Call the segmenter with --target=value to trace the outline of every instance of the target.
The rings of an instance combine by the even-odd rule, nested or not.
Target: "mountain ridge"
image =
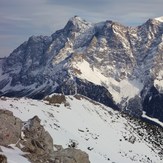
[[[140,117],[143,113],[144,110],[148,116],[157,118],[161,121],[163,121],[162,101],[163,97],[162,92],[163,92],[162,79],[163,79],[162,64],[163,38],[162,40],[163,28],[163,23],[155,19],[150,19],[140,26],[136,27],[126,27],[118,23],[111,21],[104,21],[106,22],[92,24],[87,22],[76,16],[69,20],[63,29],[57,31],[50,36],[33,36],[12,52],[10,56],[3,60],[1,71],[0,86],[0,95],[37,98],[41,99],[53,92],[73,95],[74,94],[79,93],[120,111],[126,112],[132,115]],[[156,89],[158,93],[153,93],[154,89]]]

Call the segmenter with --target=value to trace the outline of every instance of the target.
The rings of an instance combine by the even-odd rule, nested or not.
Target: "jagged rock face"
[[[21,120],[13,116],[13,113],[9,111],[5,110],[0,110],[0,125],[1,123],[0,132],[0,145],[3,145],[16,144],[16,143],[19,139],[21,131],[22,125],[22,124]]]
[[[48,37],[42,36],[35,37],[35,36],[30,37],[28,41],[23,43],[20,47],[13,51],[9,57],[0,61],[1,65],[0,94],[8,96],[16,96],[20,97],[25,96],[41,99],[50,94],[56,92],[67,94],[74,94],[79,93],[111,107],[129,112],[137,116],[141,116],[142,110],[146,111],[148,115],[161,119],[163,115],[161,111],[155,111],[155,104],[151,104],[154,100],[150,101],[146,100],[151,93],[152,97],[149,97],[157,100],[158,110],[163,107],[161,100],[154,98],[150,88],[156,88],[160,97],[163,91],[163,85],[162,81],[163,77],[162,65],[163,61],[163,43],[162,39],[163,29],[163,23],[157,19],[150,19],[142,25],[137,27],[126,27],[118,23],[110,21],[94,24],[89,23],[76,16],[74,18],[70,19],[65,27]],[[137,101],[139,104],[135,110],[134,106]],[[150,112],[159,112],[159,114],[151,114]],[[144,109],[150,105],[150,111],[148,109]]]
[[[40,119],[36,116],[26,122],[25,123],[22,129],[22,136],[20,142],[19,140],[19,144],[21,144],[25,147],[22,148],[23,151],[28,152],[36,153],[38,155],[42,155],[50,153],[54,152],[53,151],[53,140],[49,133],[46,131],[40,123]]]
[[[23,152],[27,152],[28,154],[26,155],[27,159],[28,157],[32,163],[45,162],[49,161],[52,157],[51,155],[54,153],[53,144],[53,140],[49,133],[46,131],[45,131],[44,127],[40,124],[41,120],[36,116],[31,119],[30,119],[26,122],[24,124],[21,130],[21,137],[17,144],[17,145]]]

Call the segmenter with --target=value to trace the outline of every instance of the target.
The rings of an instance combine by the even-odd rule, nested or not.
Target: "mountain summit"
[[[157,20],[161,22],[163,22],[163,16],[162,17],[158,17],[154,19]]]
[[[139,27],[127,27],[112,21],[107,21],[95,24],[89,23],[79,17],[76,16],[71,18],[63,29],[57,31],[50,36],[32,36],[25,42],[12,52],[9,57],[0,60],[0,96],[21,97],[25,96],[38,99],[41,99],[52,93],[59,93],[72,95],[77,94],[81,94],[111,107],[138,117],[145,115],[156,118],[163,122],[163,73],[162,69],[163,57],[163,40],[162,36],[163,32],[163,26],[162,19],[150,19]]]

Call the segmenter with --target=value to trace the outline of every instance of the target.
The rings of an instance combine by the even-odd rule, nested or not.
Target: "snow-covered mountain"
[[[111,162],[122,163],[129,163],[133,162],[140,163],[162,163],[163,155],[162,151],[163,147],[163,129],[147,123],[143,122],[139,119],[133,118],[114,110],[106,106],[80,95],[68,96],[54,94],[44,100],[35,100],[24,98],[16,98],[0,97],[0,109],[6,109],[13,112],[14,116],[19,117],[21,120],[26,121],[36,115],[41,119],[41,123],[50,134],[52,136],[54,144],[59,144],[66,148],[69,144],[72,141],[76,142],[78,148],[88,153],[89,157],[91,163],[107,163]],[[7,149],[3,147],[4,153],[5,154],[10,156],[10,162],[13,159],[19,158],[21,156],[14,156],[15,155],[19,155],[20,151],[18,152],[11,149]],[[13,153],[14,157],[11,157],[11,153]]]
[[[25,42],[12,52],[9,57],[0,60],[0,95],[21,97],[25,96],[40,99],[52,93],[72,94],[81,94],[115,109],[117,109],[139,117],[143,114],[144,110],[148,116],[157,118],[161,121],[163,121],[163,93],[163,73],[162,69],[163,57],[163,25],[162,18],[150,19],[139,27],[127,27],[112,21],[107,21],[94,24],[88,22],[76,16],[69,20],[65,27],[50,36],[32,36]]]

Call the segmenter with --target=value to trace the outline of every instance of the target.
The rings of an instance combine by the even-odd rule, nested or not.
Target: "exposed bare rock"
[[[63,149],[62,146],[56,146],[59,147],[57,152],[54,152],[53,145],[53,140],[49,133],[46,131],[45,131],[44,127],[40,124],[41,120],[36,116],[24,123],[23,129],[22,127],[21,139],[18,144],[18,145],[24,152],[28,152],[31,153],[26,156],[33,162],[31,163],[49,162],[53,162],[58,159],[62,161],[59,163],[89,163],[88,155],[80,150],[76,149],[70,149],[72,148],[67,149]]]
[[[0,125],[1,123],[0,128],[0,145],[3,145],[16,144],[16,143],[19,139],[21,131],[22,125],[22,121],[20,119],[13,116],[13,113],[7,110],[0,110]]]
[[[69,149],[64,149],[57,152],[55,152],[55,163],[90,163],[88,156],[86,153],[81,151],[82,150],[71,148],[67,148]]]
[[[33,162],[40,162],[40,160],[47,160],[48,157],[49,159],[49,154],[53,153],[54,152],[53,147],[53,140],[49,133],[48,133],[40,123],[41,120],[36,116],[24,123],[24,127],[23,125],[21,133],[21,138],[17,146],[22,149],[21,150],[25,152],[27,152],[31,153],[26,156]]]
[[[7,163],[7,159],[5,155],[0,154],[0,163]]]
[[[53,161],[58,159],[61,161],[58,163],[89,163],[88,155],[80,150],[76,149],[64,149],[60,146],[56,145],[57,152],[54,151],[53,146],[53,140],[49,133],[45,131],[44,127],[40,124],[41,120],[36,116],[23,123],[20,119],[15,117],[12,112],[11,112],[7,110],[0,110],[0,145],[2,146],[6,146],[6,147],[10,144],[16,144],[22,151],[27,153],[26,156],[32,163],[48,162],[52,162],[54,163],[57,161]],[[7,157],[1,154],[0,157],[0,163],[7,163]],[[0,148],[0,150],[2,153],[3,151]]]

